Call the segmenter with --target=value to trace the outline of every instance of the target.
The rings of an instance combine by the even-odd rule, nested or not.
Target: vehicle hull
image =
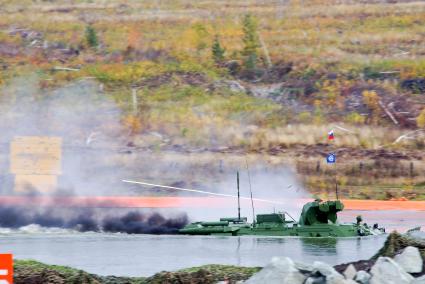
[[[180,230],[180,234],[197,235],[216,235],[239,236],[251,235],[256,236],[284,236],[307,237],[352,237],[364,235],[370,235],[379,234],[376,232],[370,232],[362,233],[361,229],[354,224],[322,224],[307,226],[295,226],[291,227],[285,226],[250,226],[242,227],[244,226],[236,227],[227,226],[205,227],[200,227],[195,224],[186,227]]]
[[[345,208],[343,204],[340,200],[330,201],[315,200],[307,203],[303,206],[299,221],[297,222],[285,212],[278,213],[260,214],[257,215],[256,222],[252,224],[247,223],[247,217],[228,217],[222,218],[217,222],[197,222],[189,224],[178,232],[182,234],[195,235],[221,235],[242,236],[246,235],[261,236],[283,236],[306,237],[351,237],[373,235],[378,235],[384,233],[386,229],[380,228],[375,223],[372,228],[362,221],[361,215],[356,217],[356,223],[339,223],[337,220],[337,212],[341,211]],[[287,215],[292,219],[288,221]]]

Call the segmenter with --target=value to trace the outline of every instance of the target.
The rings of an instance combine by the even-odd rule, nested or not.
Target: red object
[[[334,140],[335,136],[334,138],[334,133],[332,129],[328,134],[328,140]]]
[[[12,254],[0,254],[0,283],[8,283],[12,284],[13,282],[13,258]]]

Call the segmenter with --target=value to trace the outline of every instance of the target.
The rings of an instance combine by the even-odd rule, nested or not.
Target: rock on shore
[[[425,284],[425,269],[424,265],[425,251],[425,241],[420,239],[403,236],[393,231],[389,236],[383,247],[379,251],[372,259],[339,265],[332,267],[327,264],[320,262],[314,262],[312,265],[295,263],[290,258],[275,258],[265,267],[261,271],[254,275],[244,283],[251,284],[269,283],[270,284],[353,284],[357,283],[366,284]]]
[[[315,262],[310,266],[303,264],[302,267],[310,267],[309,269],[299,270],[296,265],[290,258],[273,258],[271,262],[259,272],[243,283],[250,284],[260,284],[264,283],[273,284],[358,284],[356,283],[367,284],[425,284],[425,276],[416,278],[406,271],[406,267],[410,271],[414,270],[418,273],[423,273],[422,266],[422,258],[418,259],[419,251],[416,247],[408,247],[400,254],[402,261],[389,257],[379,257],[368,271],[364,270],[357,271],[354,265],[350,264],[342,275],[331,266],[325,263],[319,262]],[[416,270],[420,265],[421,271]]]

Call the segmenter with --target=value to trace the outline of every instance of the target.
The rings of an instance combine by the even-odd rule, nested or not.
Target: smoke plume
[[[34,224],[49,228],[57,228],[72,229],[81,232],[104,232],[138,234],[175,234],[188,223],[188,218],[186,214],[179,214],[173,217],[168,218],[157,212],[150,212],[132,211],[119,213],[115,210],[108,212],[85,208],[74,209],[42,208],[37,209],[26,207],[6,207],[2,206],[0,209],[0,227],[7,228],[17,229],[24,226]]]
[[[9,195],[13,194],[35,196],[41,193],[29,183],[25,192],[14,192],[13,176],[9,171],[9,143],[17,136],[54,136],[62,138],[62,173],[58,178],[57,190],[51,195],[60,196],[186,196],[205,197],[199,194],[126,184],[120,180],[127,179],[236,195],[236,171],[240,171],[240,192],[242,196],[250,196],[251,192],[254,198],[293,200],[307,195],[293,170],[285,166],[285,162],[266,155],[243,155],[237,152],[223,153],[201,148],[197,149],[185,148],[184,141],[159,130],[153,131],[147,129],[132,136],[125,124],[126,104],[121,101],[128,99],[132,94],[122,93],[117,99],[117,94],[106,91],[94,80],[81,80],[55,89],[43,88],[44,77],[34,76],[11,79],[0,91],[0,166],[0,194]],[[77,227],[84,231],[102,231],[140,233],[141,232],[163,233],[173,232],[188,220],[184,217],[170,219],[158,214],[150,213],[130,212],[98,216],[97,212],[78,210],[69,214],[63,214],[39,208],[34,208],[24,213],[17,209],[0,207],[2,226],[23,226],[34,223],[44,226],[71,228]],[[235,206],[218,210],[205,208],[180,208],[197,220],[213,220],[227,215],[232,216],[237,212]],[[285,207],[255,202],[256,213],[284,210],[296,214],[300,209],[298,205],[289,201]],[[243,204],[241,209],[243,216],[253,216],[250,204]],[[212,131],[205,139],[214,139]],[[11,215],[9,220],[2,213]],[[37,207],[37,203],[33,202],[30,206]],[[247,167],[249,162],[249,177]]]

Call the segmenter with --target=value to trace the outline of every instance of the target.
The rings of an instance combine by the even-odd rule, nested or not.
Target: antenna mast
[[[241,218],[240,213],[240,197],[239,182],[239,171],[237,171],[237,191],[238,207],[238,220],[242,219]]]
[[[251,182],[250,173],[247,158],[246,160],[246,156],[245,159],[246,165],[248,176],[249,185],[250,193],[250,197],[251,201],[252,211],[253,224],[255,224],[255,214],[253,198]]]
[[[335,189],[336,199],[339,200],[338,189],[338,184],[337,177],[335,174]]]

